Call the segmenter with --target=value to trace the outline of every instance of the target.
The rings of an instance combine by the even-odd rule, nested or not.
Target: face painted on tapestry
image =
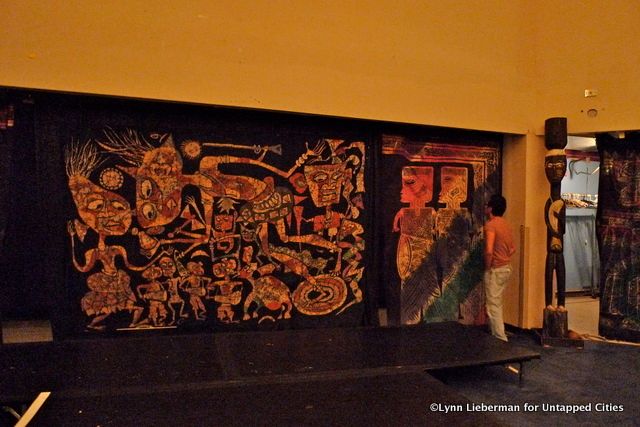
[[[431,201],[433,193],[433,167],[404,167],[402,170],[402,179],[401,202],[406,203],[423,205]]]
[[[145,154],[142,164],[135,172],[136,184],[136,212],[139,224],[145,228],[168,224],[180,215],[181,187],[181,174],[182,162],[175,148],[170,143],[161,147],[151,150]]]
[[[162,270],[160,267],[156,266],[152,266],[147,269],[142,273],[142,277],[146,279],[151,281],[156,279],[162,277]]]
[[[244,242],[252,242],[256,240],[256,229],[249,225],[242,225],[241,223],[241,232],[240,230],[241,237]]]
[[[309,165],[304,167],[304,175],[314,204],[318,207],[324,207],[339,203],[345,170],[345,163],[339,163],[337,164],[315,165]]]
[[[218,231],[229,231],[233,229],[234,223],[234,216],[232,215],[219,214],[214,216],[214,229]]]
[[[565,176],[567,164],[565,155],[559,155],[554,154],[545,156],[545,173],[547,178],[550,183],[555,184],[560,183]]]
[[[468,171],[466,168],[454,167],[443,167],[441,171],[441,191],[439,197],[439,202],[444,203],[450,203],[454,202],[461,203],[467,200],[467,191]]]
[[[163,275],[166,277],[172,277],[175,273],[177,270],[175,263],[172,258],[166,256],[161,258],[160,259],[158,264],[162,270]]]
[[[190,261],[192,262],[188,262],[186,267],[188,271],[195,275],[199,276],[203,276],[204,274],[204,268],[202,262],[196,262]]]
[[[237,266],[237,261],[232,258],[225,258],[221,262],[215,263],[212,267],[212,271],[215,277],[221,278],[236,272]]]
[[[635,158],[625,159],[619,157],[615,159],[614,165],[611,169],[612,173],[614,187],[616,191],[618,202],[622,207],[636,207],[640,206],[640,159]]]
[[[130,206],[124,197],[95,185],[88,179],[79,175],[74,175],[69,180],[69,186],[79,215],[83,222],[100,234],[105,235],[122,235],[128,231],[132,221],[132,215]]]

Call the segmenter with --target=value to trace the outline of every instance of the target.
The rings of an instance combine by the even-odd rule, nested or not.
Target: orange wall
[[[430,124],[463,128],[521,132],[526,128],[526,105],[532,97],[529,41],[526,23],[526,1],[451,1],[423,2],[388,0],[371,1],[337,0],[322,1],[312,0],[195,0],[184,2],[139,0],[101,1],[23,0],[6,4],[0,17],[0,70],[0,85],[41,88],[157,99],[162,99]]]
[[[516,230],[523,230],[517,271],[507,295],[507,322],[526,327],[540,327],[544,299],[543,282],[545,247],[542,211],[549,189],[542,168],[545,149],[541,135],[546,117],[568,116],[570,133],[640,129],[640,25],[640,2],[636,0],[482,0],[421,2],[406,0],[294,0],[193,0],[186,2],[140,0],[84,1],[23,0],[18,2],[0,0],[0,85],[303,112],[504,132],[509,134],[504,153],[504,191],[511,203],[507,216]],[[596,98],[584,98],[584,89],[598,89]],[[599,110],[597,118],[588,118],[585,113],[590,107]]]
[[[559,116],[568,117],[569,132],[578,133],[640,129],[640,24],[640,0],[600,0],[576,1],[539,0],[535,2],[536,19],[539,23],[535,33],[537,106],[534,117],[537,130],[542,133],[545,118]],[[598,96],[590,98],[584,96],[584,89],[598,89]],[[586,113],[591,108],[598,110],[598,115],[594,118],[588,117]]]

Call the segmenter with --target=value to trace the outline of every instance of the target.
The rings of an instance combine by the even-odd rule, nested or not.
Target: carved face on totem
[[[144,228],[164,225],[173,221],[180,213],[181,191],[182,187],[181,178],[182,161],[177,151],[172,144],[166,144],[161,147],[150,150],[145,153],[142,163],[136,171],[130,171],[136,180],[136,213],[139,224]]]
[[[615,155],[614,165],[611,169],[611,173],[618,203],[623,207],[636,207],[640,206],[640,157],[634,156],[630,158],[624,158],[621,156]]]
[[[79,215],[83,222],[98,233],[105,236],[112,235],[124,235],[128,230],[132,221],[132,215],[130,206],[125,198],[113,192],[104,189],[94,184],[86,177],[79,175],[75,175],[69,178],[69,186]]]
[[[345,163],[336,163],[338,164],[314,165],[308,165],[304,167],[304,175],[314,204],[318,207],[325,207],[337,204],[340,200],[345,171]]]
[[[467,168],[457,167],[448,167],[446,166],[441,168],[441,189],[438,202],[449,205],[458,206],[462,203],[467,200],[467,194],[468,172]]]
[[[422,207],[432,200],[433,192],[433,167],[415,166],[407,166],[402,169],[402,179],[401,202],[408,203],[413,207]]]
[[[560,184],[565,175],[567,164],[566,157],[563,150],[550,150],[545,157],[545,173],[548,180],[551,184]]]

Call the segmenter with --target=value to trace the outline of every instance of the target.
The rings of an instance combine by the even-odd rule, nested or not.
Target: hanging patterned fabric
[[[596,140],[601,159],[601,171],[597,228],[601,262],[600,289],[600,309],[599,332],[605,337],[625,340],[640,341],[640,145],[640,133],[630,133],[623,139],[617,139],[608,134],[598,135]]]
[[[482,287],[482,228],[484,224],[484,206],[490,195],[500,191],[500,151],[498,138],[488,139],[481,142],[447,143],[420,138],[413,139],[400,135],[383,135],[379,185],[378,193],[388,195],[383,202],[385,208],[380,217],[380,229],[384,236],[384,265],[383,280],[389,291],[389,319],[391,324],[414,324],[422,322],[457,321],[467,324],[481,324],[485,322],[484,297]]]

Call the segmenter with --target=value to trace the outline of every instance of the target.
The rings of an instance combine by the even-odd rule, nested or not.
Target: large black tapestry
[[[302,316],[339,315],[363,301],[361,291],[363,238],[364,142],[324,139],[293,148],[300,153],[289,169],[281,169],[270,159],[281,154],[282,146],[244,145],[232,142],[213,142],[191,139],[176,141],[170,133],[145,134],[134,129],[104,129],[101,134],[84,141],[77,140],[65,146],[65,168],[77,215],[68,225],[74,267],[86,282],[87,291],[80,300],[80,307],[90,320],[86,327],[103,329],[108,316],[124,311],[129,313],[126,320],[129,328],[174,326],[186,320],[201,321],[214,316],[217,322],[230,324],[254,319],[258,322],[290,319],[293,313]],[[226,169],[226,165],[237,166],[236,170]]]
[[[43,316],[52,320],[55,337],[156,330],[247,330],[377,325],[378,307],[387,307],[391,323],[452,320],[482,324],[485,316],[481,283],[483,206],[489,194],[500,192],[500,136],[496,134],[348,119],[104,97],[5,89],[2,94],[15,113],[14,127],[2,131],[2,144],[10,161],[3,202],[7,205],[6,232],[3,242],[2,273],[6,280],[0,311],[16,317]]]
[[[624,139],[617,139],[608,134],[598,135],[596,139],[601,161],[598,197],[597,232],[601,261],[600,294],[600,310],[599,331],[601,335],[611,338],[640,341],[640,133],[628,133]]]
[[[64,333],[181,328],[196,329],[246,329],[362,325],[365,320],[365,267],[367,218],[365,172],[368,150],[364,141],[347,124],[316,118],[147,102],[69,96],[37,95],[24,109],[30,109],[39,170],[17,172],[38,176],[41,205],[48,214],[39,220],[40,240],[28,242],[30,265],[52,280],[49,290],[40,281],[40,292],[49,294],[55,306],[57,325],[63,325]]]

